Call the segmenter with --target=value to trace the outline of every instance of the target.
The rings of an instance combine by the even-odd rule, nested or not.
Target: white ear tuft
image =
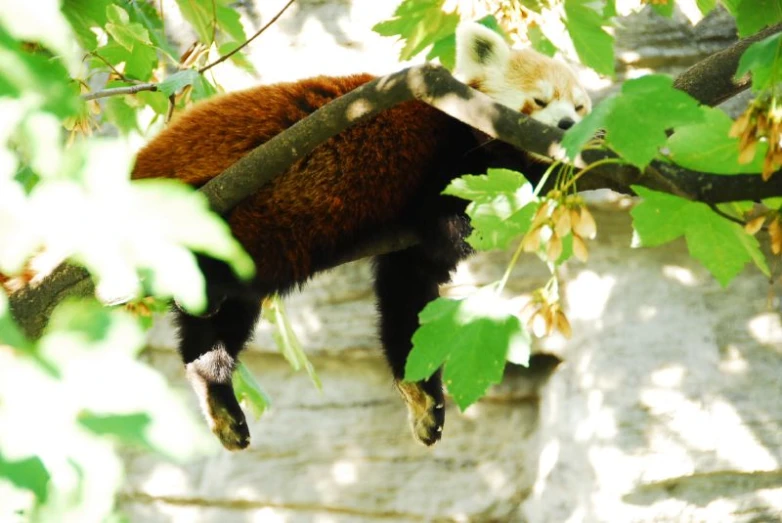
[[[460,25],[456,31],[456,72],[463,80],[468,82],[475,79],[489,77],[505,71],[510,57],[510,48],[501,36],[491,29],[475,22],[468,22]]]

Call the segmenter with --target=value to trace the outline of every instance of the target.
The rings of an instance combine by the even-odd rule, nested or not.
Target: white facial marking
[[[533,118],[556,128],[561,119],[569,118],[576,122],[581,121],[581,116],[575,110],[573,103],[567,100],[556,100],[549,103],[544,109],[539,110],[532,114]]]

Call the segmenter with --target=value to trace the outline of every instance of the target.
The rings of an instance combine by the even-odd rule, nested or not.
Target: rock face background
[[[778,286],[771,289],[761,274],[750,267],[725,290],[688,256],[683,242],[652,250],[631,249],[630,218],[624,205],[604,203],[594,210],[599,228],[588,265],[573,263],[563,271],[564,293],[574,332],[572,340],[552,339],[541,345],[530,369],[508,366],[504,382],[463,414],[450,403],[443,442],[429,450],[411,441],[403,403],[394,390],[377,342],[369,263],[357,262],[323,275],[285,303],[295,327],[324,385],[320,394],[302,371],[295,374],[273,345],[268,324],[262,324],[244,359],[274,401],[271,410],[251,426],[253,441],[250,450],[232,455],[216,446],[209,457],[183,467],[141,453],[128,456],[129,475],[121,504],[132,522],[250,522],[485,521],[520,522],[782,522],[782,336]],[[398,70],[395,47],[369,30],[393,11],[395,0],[300,1],[254,44],[251,56],[266,83],[323,73],[338,74],[365,70],[382,73]],[[629,18],[618,34],[619,80],[653,69],[673,74],[731,41],[732,29],[723,16],[709,17],[694,29],[679,12],[673,21],[643,14]],[[501,277],[510,256],[491,252],[464,263],[445,292],[459,294]],[[186,387],[168,323],[163,319],[150,337],[150,356],[182,389]],[[507,290],[522,301],[547,278],[541,263],[529,256],[516,269]],[[252,31],[274,15],[283,3],[248,2],[247,28]],[[239,86],[258,82],[228,70],[218,73]],[[596,84],[592,86],[598,97],[612,87]]]

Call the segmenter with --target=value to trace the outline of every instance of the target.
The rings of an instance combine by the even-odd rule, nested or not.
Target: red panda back
[[[456,128],[463,129],[463,125],[427,105],[417,102],[405,102],[352,127],[318,146],[314,151],[291,166],[288,171],[239,204],[227,217],[233,233],[257,263],[260,284],[272,286],[281,281],[299,283],[324,266],[343,249],[396,222],[427,176],[454,151],[449,150],[449,137]],[[319,77],[297,82],[258,87],[217,97],[198,104],[181,115],[139,152],[132,179],[159,177],[176,178],[198,187],[220,173],[254,148],[283,131],[321,106],[373,79],[367,74],[344,77]]]

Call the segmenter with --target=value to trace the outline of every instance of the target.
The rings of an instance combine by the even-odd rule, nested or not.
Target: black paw
[[[227,450],[240,450],[248,447],[250,442],[250,434],[246,419],[236,399],[231,385],[221,384],[209,384],[207,389],[205,414],[211,430],[218,438]]]
[[[407,405],[409,422],[415,439],[426,446],[431,446],[441,439],[445,416],[445,408],[442,390],[438,379],[427,382],[409,382],[397,381],[396,385]]]
[[[220,363],[214,353],[203,356],[197,360],[186,365],[188,379],[197,395],[204,415],[211,430],[218,438],[227,450],[240,450],[249,446],[250,440],[250,435],[246,420],[233,391],[231,380],[231,367]]]

